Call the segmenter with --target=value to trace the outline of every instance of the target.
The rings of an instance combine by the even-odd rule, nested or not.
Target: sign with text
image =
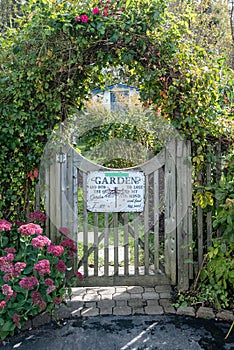
[[[94,172],[90,172],[87,177],[87,210],[94,212],[142,212],[144,209],[145,181],[145,177],[143,172],[137,171],[96,171]]]

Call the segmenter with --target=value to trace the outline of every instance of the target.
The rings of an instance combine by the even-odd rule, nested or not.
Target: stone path
[[[173,306],[171,290],[171,286],[165,285],[152,288],[136,286],[104,287],[80,287],[72,289],[72,299],[65,305],[60,306],[55,312],[53,316],[47,313],[42,314],[35,317],[24,326],[24,330],[34,327],[38,327],[45,324],[50,323],[53,318],[55,320],[79,317],[103,316],[110,315],[118,316],[139,315],[154,315],[173,314],[197,317],[199,318],[218,319],[229,322],[234,320],[234,315],[232,311],[225,310],[215,314],[213,308],[201,307],[196,310],[192,307],[180,307],[176,310]]]

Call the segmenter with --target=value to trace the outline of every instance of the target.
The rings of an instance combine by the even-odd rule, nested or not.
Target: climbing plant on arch
[[[34,183],[36,180],[38,167],[45,143],[54,127],[74,112],[74,108],[82,108],[84,100],[88,98],[91,90],[97,86],[104,87],[105,83],[103,72],[104,67],[124,67],[125,81],[138,87],[144,105],[152,104],[162,116],[168,119],[188,137],[201,145],[208,139],[219,139],[224,137],[231,117],[230,106],[232,102],[231,76],[223,65],[223,61],[215,62],[203,50],[184,40],[184,34],[188,29],[183,21],[178,22],[167,8],[164,0],[81,1],[58,1],[46,0],[40,1],[30,0],[24,10],[25,15],[16,28],[1,36],[0,105],[0,126],[1,130],[0,141],[1,153],[0,158],[1,212],[5,217],[20,212],[25,213],[32,204]]]

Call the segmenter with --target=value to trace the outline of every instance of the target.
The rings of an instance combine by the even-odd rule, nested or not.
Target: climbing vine
[[[53,128],[74,113],[74,109],[82,109],[85,100],[89,98],[92,89],[105,86],[103,68],[122,67],[123,78],[126,83],[134,85],[139,89],[142,103],[153,106],[162,117],[167,119],[188,138],[192,139],[196,149],[201,146],[201,153],[208,142],[220,140],[226,145],[231,141],[233,129],[233,93],[231,85],[234,73],[225,67],[225,60],[213,61],[204,50],[185,40],[185,33],[189,30],[185,21],[176,19],[167,9],[164,0],[120,0],[69,2],[65,1],[31,0],[22,11],[25,15],[21,18],[16,29],[11,29],[0,37],[1,52],[0,87],[0,145],[1,149],[0,160],[0,211],[6,219],[19,212],[26,213],[34,204],[34,186],[37,179],[39,165],[44,146]]]

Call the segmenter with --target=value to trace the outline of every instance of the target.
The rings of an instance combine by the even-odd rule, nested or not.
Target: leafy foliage
[[[29,318],[38,314],[45,310],[52,313],[55,308],[71,296],[71,285],[77,285],[78,280],[83,278],[79,272],[76,273],[67,280],[67,274],[72,268],[72,256],[76,254],[77,248],[73,241],[66,237],[61,238],[57,245],[53,243],[45,235],[41,226],[32,222],[21,225],[13,224],[5,220],[0,220],[0,238],[1,242],[0,253],[0,287],[1,291],[0,296],[0,338],[5,339],[8,335],[13,335],[16,329],[21,329],[23,325]],[[38,215],[32,216],[38,223]]]

